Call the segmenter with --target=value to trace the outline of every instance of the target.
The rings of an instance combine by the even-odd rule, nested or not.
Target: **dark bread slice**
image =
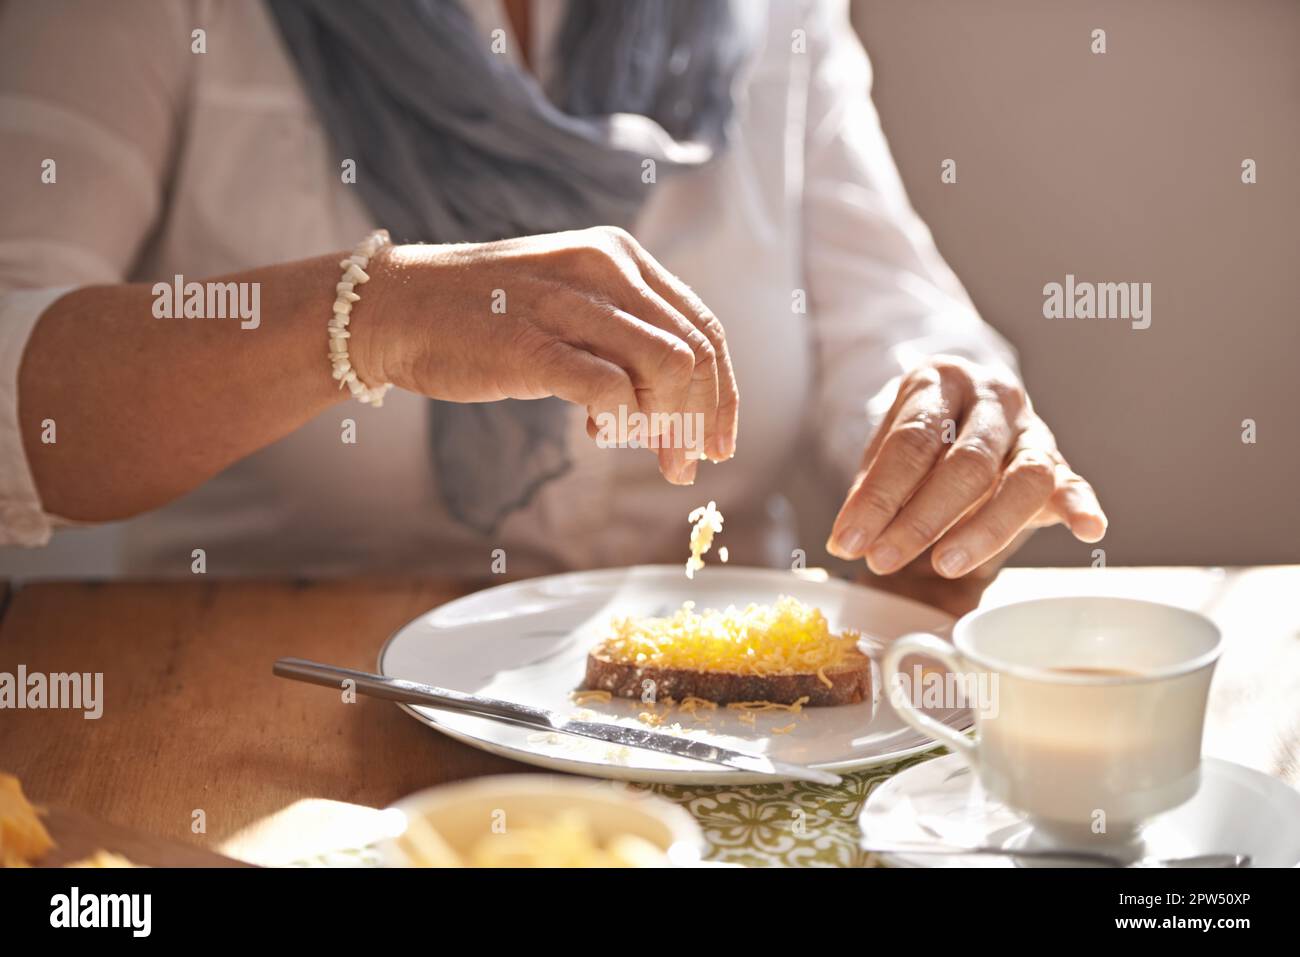
[[[804,673],[760,676],[749,674],[649,667],[615,661],[598,647],[588,654],[583,690],[606,690],[616,697],[640,698],[644,692],[643,681],[653,681],[656,698],[680,701],[688,697],[696,697],[720,704],[761,701],[788,705],[806,696],[808,706],[829,706],[859,703],[870,698],[871,690],[870,658],[852,649],[839,664],[825,671],[829,686],[815,673]]]

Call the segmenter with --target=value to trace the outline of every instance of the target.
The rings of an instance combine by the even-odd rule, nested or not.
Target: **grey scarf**
[[[643,162],[652,158],[659,174],[702,165],[722,148],[732,109],[732,82],[751,45],[727,0],[571,0],[556,42],[560,72],[549,92],[492,50],[465,9],[455,0],[376,2],[328,0],[267,0],[299,73],[337,149],[357,163],[357,187],[376,221],[390,230],[396,242],[477,242],[605,224],[630,227],[653,185],[643,181]],[[477,404],[431,403],[434,468],[448,512],[466,525],[487,534],[546,483],[568,470],[565,403],[552,399]]]

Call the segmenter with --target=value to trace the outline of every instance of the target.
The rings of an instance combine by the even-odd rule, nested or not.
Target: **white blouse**
[[[702,170],[661,179],[633,232],[652,254],[696,289],[725,325],[742,398],[737,455],[725,465],[702,464],[694,488],[670,487],[647,451],[599,449],[586,437],[582,412],[572,415],[572,468],[487,540],[455,523],[444,511],[431,465],[424,397],[393,392],[378,411],[355,403],[337,406],[173,503],[124,524],[123,563],[132,572],[187,575],[193,548],[205,549],[209,573],[329,575],[370,571],[489,573],[493,549],[505,549],[509,573],[685,559],[688,510],[712,498],[727,517],[726,539],[733,561],[764,564],[790,510],[773,506],[795,474],[825,477],[832,510],[846,489],[895,376],[923,356],[945,351],[1014,369],[1013,351],[979,317],[908,201],[869,98],[870,65],[848,22],[847,1],[751,0],[739,8],[763,21],[764,44],[743,78],[735,135],[722,158]],[[173,277],[199,278],[351,248],[373,225],[318,121],[268,12],[255,0],[191,0],[187,2],[20,0],[0,5],[0,426],[0,544],[43,546],[63,521],[43,511],[18,433],[17,374],[25,342],[44,309],[72,287]],[[535,52],[540,71],[564,0],[534,0]],[[499,0],[470,3],[484,38],[509,25]],[[824,526],[804,546],[812,563],[823,560]],[[340,441],[345,418],[357,423],[357,443]],[[196,28],[206,30],[206,53],[190,51]],[[56,160],[56,182],[42,183],[42,163]]]

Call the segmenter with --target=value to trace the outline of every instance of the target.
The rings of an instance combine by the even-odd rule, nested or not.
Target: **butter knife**
[[[281,658],[274,663],[273,672],[276,676],[339,689],[344,681],[351,681],[356,691],[367,696],[498,720],[519,726],[595,739],[613,745],[649,750],[784,780],[800,780],[830,785],[840,784],[842,778],[831,772],[774,760],[766,756],[725,748],[700,740],[614,724],[576,720],[548,710],[502,700],[477,696],[412,681],[295,658]]]

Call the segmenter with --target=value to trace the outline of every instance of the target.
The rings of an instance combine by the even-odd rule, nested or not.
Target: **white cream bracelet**
[[[350,361],[348,347],[350,314],[354,305],[360,298],[353,288],[368,281],[370,277],[365,271],[371,257],[391,241],[387,230],[376,230],[368,235],[340,265],[343,270],[342,278],[336,287],[336,300],[333,306],[333,315],[328,324],[329,336],[329,357],[332,367],[332,377],[339,382],[339,388],[347,387],[353,396],[363,403],[381,406],[385,395],[392,386],[388,383],[371,387],[361,382]]]

